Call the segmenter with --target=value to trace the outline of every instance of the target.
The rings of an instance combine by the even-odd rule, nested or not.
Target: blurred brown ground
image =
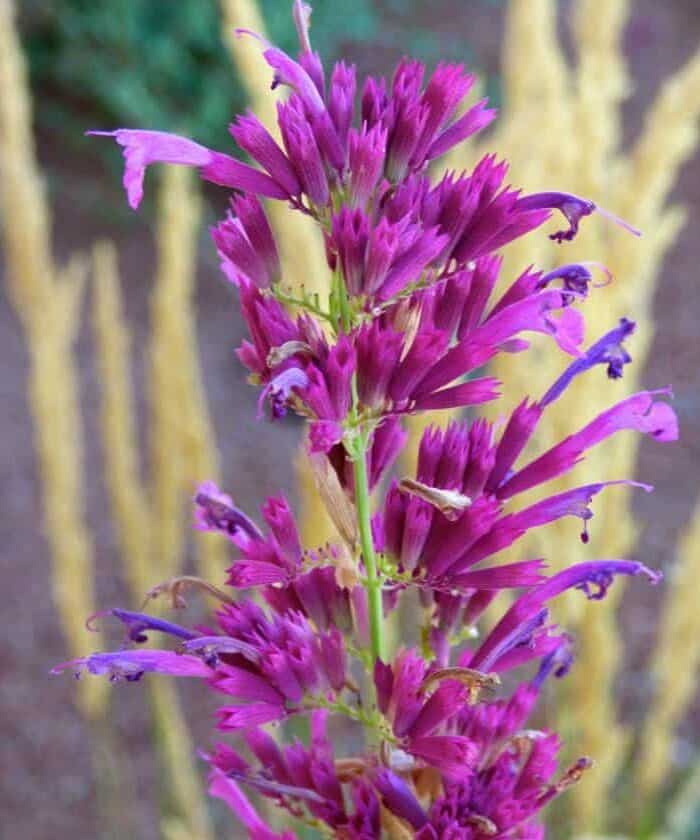
[[[4,416],[0,441],[0,532],[4,642],[0,649],[0,720],[4,737],[0,743],[0,838],[36,839],[103,836],[95,810],[87,734],[71,701],[73,685],[70,679],[48,678],[49,669],[67,656],[51,599],[47,547],[41,532],[41,503],[25,391],[27,356],[19,326],[2,292],[0,310],[0,394]],[[700,294],[697,267],[700,260],[700,239],[695,232],[700,216],[700,160],[697,156],[684,170],[674,198],[688,207],[692,221],[666,262],[656,297],[655,342],[643,382],[651,387],[673,383],[682,426],[681,442],[673,447],[642,446],[637,476],[656,485],[654,496],[637,496],[637,511],[643,527],[639,555],[650,566],[665,567],[700,489],[700,329]],[[222,456],[225,485],[251,513],[266,494],[282,490],[294,496],[291,461],[299,430],[290,420],[274,425],[255,422],[255,396],[233,354],[243,332],[230,296],[220,278],[212,249],[203,233],[198,281],[197,312],[204,372]],[[117,240],[128,316],[132,328],[138,365],[134,373],[143,401],[143,344],[147,329],[148,278],[152,276],[154,248],[147,218],[137,215],[116,229],[82,209],[75,196],[95,192],[103,205],[124,201],[114,186],[85,168],[85,160],[65,160],[49,138],[39,138],[39,153],[52,175],[56,250],[59,258],[88,246],[101,235]],[[700,43],[700,7],[696,0],[636,0],[626,48],[636,89],[626,109],[626,131],[634,138],[642,112],[665,76],[680,65]],[[78,347],[86,430],[87,519],[96,536],[100,603],[106,606],[120,603],[126,596],[118,580],[118,550],[109,524],[97,430],[99,383],[88,327]],[[116,685],[113,706],[118,732],[135,767],[133,807],[138,840],[156,839],[156,769],[148,753],[144,699],[138,686]],[[459,26],[476,51],[479,66],[497,73],[502,11],[484,3],[441,2],[415,24],[451,33]],[[644,657],[652,637],[659,592],[636,586],[625,599],[622,616],[630,649],[629,672],[621,686],[627,712],[633,716],[645,699]],[[198,743],[207,745],[211,725],[198,693],[187,691],[188,714]],[[362,70],[385,69],[396,56],[357,50]],[[237,836],[232,825],[226,822],[225,836]],[[557,126],[533,126],[533,130],[554,131]],[[634,276],[616,280],[634,284]]]

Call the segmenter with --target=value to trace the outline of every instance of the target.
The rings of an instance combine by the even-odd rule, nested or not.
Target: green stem
[[[342,282],[339,285],[339,300],[341,320],[342,328],[344,333],[349,334],[351,327],[351,317],[348,297]]]
[[[356,437],[353,463],[354,473],[355,495],[360,541],[365,570],[364,584],[367,591],[371,646],[373,660],[384,659],[382,581],[378,575],[376,554],[374,548],[371,526],[370,497],[367,469],[367,459],[368,437],[362,430]]]

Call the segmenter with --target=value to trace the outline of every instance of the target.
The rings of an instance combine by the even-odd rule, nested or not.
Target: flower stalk
[[[365,574],[363,581],[367,594],[372,661],[385,660],[384,625],[382,589],[382,578],[379,571],[372,533],[371,522],[370,494],[367,467],[368,433],[360,427],[354,437],[352,448],[353,471],[358,530]]]

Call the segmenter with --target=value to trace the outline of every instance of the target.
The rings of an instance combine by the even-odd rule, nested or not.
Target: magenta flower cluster
[[[616,575],[660,577],[639,562],[595,558],[549,575],[542,559],[503,563],[497,555],[533,529],[567,516],[580,518],[585,542],[593,498],[611,484],[636,484],[623,478],[576,487],[523,505],[521,495],[573,470],[590,448],[620,431],[635,430],[663,442],[677,439],[677,423],[665,390],[638,393],[621,401],[531,461],[523,455],[544,414],[574,379],[601,365],[614,380],[631,360],[623,345],[636,326],[626,318],[585,350],[580,308],[592,288],[590,264],[568,264],[546,272],[529,267],[509,283],[500,277],[502,247],[542,226],[558,210],[567,224],[550,236],[561,243],[574,238],[581,219],[599,209],[590,201],[560,191],[526,195],[506,185],[507,165],[489,154],[470,172],[448,172],[434,183],[430,164],[495,118],[485,101],[463,105],[474,81],[460,65],[440,64],[426,81],[422,64],[402,59],[391,82],[369,77],[359,89],[354,67],[339,61],[328,75],[309,42],[309,7],[297,0],[293,9],[302,48],[297,61],[258,37],[274,80],[290,92],[278,105],[279,143],[252,113],[237,118],[230,132],[257,167],[172,134],[122,129],[110,133],[125,150],[125,188],[133,208],[140,203],[146,166],[159,161],[196,167],[203,178],[233,190],[230,213],[212,232],[225,275],[235,288],[249,335],[237,352],[259,390],[259,413],[277,419],[291,410],[307,420],[307,455],[339,537],[333,545],[302,547],[293,512],[284,497],[269,498],[257,523],[213,483],[202,483],[194,498],[195,526],[232,542],[236,559],[220,583],[181,577],[156,586],[182,607],[182,589],[194,585],[219,601],[209,625],[195,630],[139,611],[109,610],[128,630],[123,649],[91,655],[60,667],[134,682],[150,672],[197,678],[223,698],[217,728],[233,735],[208,753],[211,793],[228,803],[254,840],[293,839],[295,823],[313,826],[324,836],[356,840],[415,836],[421,840],[542,839],[541,808],[582,775],[588,758],[558,771],[559,738],[527,723],[546,680],[564,676],[572,663],[572,639],[549,618],[550,599],[573,587],[590,599],[602,599]],[[526,351],[529,333],[541,333],[572,360],[537,399],[524,399],[500,425],[474,418],[427,430],[422,437],[415,476],[389,477],[406,440],[403,417],[423,411],[474,406],[497,398],[501,384],[482,370],[497,354]],[[260,198],[279,200],[316,221],[322,232],[333,282],[328,299],[286,287],[277,247]],[[387,650],[385,624],[405,599],[418,617],[414,643]],[[309,742],[280,743],[264,727],[301,715],[310,719]],[[483,638],[474,628],[501,590],[515,590],[513,603]],[[268,826],[248,798],[251,793],[273,800],[284,815],[281,831]],[[152,632],[172,638],[167,650],[141,647]],[[336,738],[338,718],[365,737]],[[382,500],[369,504],[375,488]]]

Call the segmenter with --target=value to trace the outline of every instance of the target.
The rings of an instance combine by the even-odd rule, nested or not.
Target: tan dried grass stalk
[[[100,243],[94,249],[95,297],[94,325],[103,381],[102,425],[107,482],[124,565],[134,600],[140,602],[154,581],[181,573],[187,528],[183,505],[194,484],[190,471],[206,467],[216,472],[216,457],[212,437],[201,439],[210,432],[199,376],[192,310],[192,296],[200,213],[199,197],[193,193],[191,175],[185,169],[166,169],[159,194],[158,267],[151,303],[152,322],[149,381],[150,491],[147,495],[141,479],[130,373],[130,338],[122,310],[116,255],[112,244]],[[166,808],[173,814],[162,823],[165,836],[176,827],[201,840],[211,837],[207,808],[194,761],[195,752],[172,680],[148,682],[156,743],[165,778]],[[221,556],[219,570],[225,565]]]
[[[89,635],[84,625],[85,616],[94,611],[93,542],[85,525],[83,505],[83,432],[79,404],[79,385],[73,350],[78,331],[85,278],[85,263],[75,258],[61,271],[54,266],[51,250],[50,214],[36,159],[31,127],[31,103],[26,70],[14,21],[14,8],[10,0],[0,0],[0,143],[2,227],[10,299],[23,326],[30,358],[29,389],[30,412],[33,420],[45,515],[43,527],[51,549],[52,583],[61,624],[73,656],[100,642]],[[82,712],[90,719],[100,718],[106,706],[107,686],[85,680],[79,686],[77,700]]]
[[[654,697],[646,720],[639,757],[635,769],[638,788],[645,798],[655,798],[662,789],[672,770],[673,750],[676,729],[697,694],[700,663],[700,613],[697,600],[697,584],[700,574],[700,504],[695,509],[689,528],[680,541],[676,563],[668,580],[664,598],[660,631],[651,664],[654,687]],[[695,784],[698,790],[699,770]]]
[[[131,376],[131,336],[124,318],[116,251],[112,242],[98,242],[93,249],[94,302],[93,321],[101,384],[101,416],[103,455],[105,462],[105,477],[121,555],[130,589],[135,600],[142,599],[153,583],[153,575],[149,565],[150,554],[148,501],[141,481],[138,437],[136,433]]]

